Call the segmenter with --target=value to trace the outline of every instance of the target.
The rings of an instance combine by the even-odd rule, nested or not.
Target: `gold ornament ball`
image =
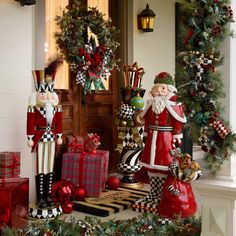
[[[127,123],[124,119],[121,123],[121,124],[124,128],[127,124]]]

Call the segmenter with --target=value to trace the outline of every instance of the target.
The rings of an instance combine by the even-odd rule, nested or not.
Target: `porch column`
[[[200,197],[200,211],[202,219],[202,236],[236,236],[236,156],[232,155],[229,160],[224,163],[219,171],[213,176],[210,175],[194,183],[193,187]],[[236,132],[236,92],[236,38],[227,38],[224,42],[221,50],[224,57],[224,64],[220,69],[225,86],[226,98],[222,101],[225,108],[224,118],[230,122],[232,132]],[[231,0],[232,7],[235,15],[236,15],[236,0]],[[228,27],[236,33],[236,23],[231,23]]]

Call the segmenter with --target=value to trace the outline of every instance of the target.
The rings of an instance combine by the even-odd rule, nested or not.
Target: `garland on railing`
[[[91,8],[87,10],[82,6],[79,0],[73,0],[66,8],[63,12],[62,16],[57,16],[56,20],[59,27],[60,31],[55,34],[57,44],[65,58],[65,59],[70,65],[70,70],[76,73],[76,84],[81,84],[84,89],[84,93],[90,93],[92,84],[94,85],[95,90],[105,89],[102,79],[107,79],[110,75],[112,69],[116,66],[118,61],[115,57],[115,52],[119,44],[117,40],[119,32],[112,24],[111,18],[104,20],[104,15],[95,8]],[[85,36],[88,29],[96,36],[97,40],[92,35],[88,41]]]
[[[208,167],[214,172],[223,164],[224,160],[228,160],[232,152],[236,151],[235,145],[236,141],[236,135],[230,131],[228,122],[224,121],[221,115],[222,108],[219,100],[224,96],[223,82],[221,80],[219,71],[217,69],[223,62],[223,58],[220,51],[219,46],[227,36],[232,35],[227,29],[228,23],[233,21],[233,13],[228,0],[187,0],[180,5],[179,30],[179,38],[178,43],[177,68],[176,79],[179,85],[178,89],[180,98],[184,105],[193,141],[199,143],[206,154],[205,159]]]
[[[34,223],[24,230],[20,230],[8,228],[3,229],[2,235],[5,236],[81,236],[129,236],[133,235],[137,236],[146,235],[152,236],[156,235],[161,236],[200,236],[201,232],[201,223],[199,218],[193,217],[185,219],[181,219],[179,218],[174,220],[168,225],[159,223],[160,218],[156,215],[149,214],[145,214],[135,218],[127,220],[112,220],[104,222],[100,219],[96,217],[87,217],[83,220],[77,220],[73,218],[69,220],[56,219],[52,220],[42,221]]]

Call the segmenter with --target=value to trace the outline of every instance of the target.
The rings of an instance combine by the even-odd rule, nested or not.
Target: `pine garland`
[[[205,153],[205,159],[207,166],[213,172],[219,169],[226,159],[227,161],[232,153],[236,151],[236,134],[231,132],[229,126],[228,122],[224,121],[221,115],[223,108],[219,100],[224,96],[224,87],[221,79],[221,75],[216,68],[223,64],[223,59],[219,47],[223,41],[228,36],[232,36],[232,32],[228,32],[228,23],[233,22],[233,14],[228,0],[188,0],[180,4],[179,35],[178,46],[176,79],[178,83],[178,88],[180,99],[183,103],[188,120],[188,124],[191,129],[190,134],[193,141],[201,145],[202,149]]]
[[[126,220],[111,220],[104,223],[100,218],[94,217],[87,217],[83,220],[76,220],[74,217],[69,220],[61,219],[48,220],[43,222],[34,223],[24,230],[8,228],[4,228],[2,232],[2,236],[81,236],[79,235],[88,236],[137,236],[146,235],[153,236],[151,235],[164,236],[200,236],[201,232],[201,222],[199,218],[193,217],[185,219],[178,218],[174,220],[168,225],[164,225],[159,222],[160,218],[156,215],[148,214],[144,214],[140,216],[132,219]]]

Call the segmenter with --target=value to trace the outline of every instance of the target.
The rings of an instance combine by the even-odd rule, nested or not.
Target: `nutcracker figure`
[[[145,201],[159,203],[162,193],[163,185],[168,173],[168,166],[174,160],[170,153],[171,150],[181,145],[182,131],[182,124],[186,122],[186,119],[183,112],[182,107],[177,101],[175,82],[171,75],[165,72],[162,72],[155,77],[154,84],[149,94],[151,98],[147,100],[146,106],[142,113],[140,114],[139,119],[145,122],[144,128],[147,136],[146,137],[145,147],[141,157],[140,164],[147,169],[150,182],[150,193],[142,200]]]
[[[33,71],[33,76],[35,80],[36,91],[29,97],[27,116],[27,130],[28,146],[32,148],[32,152],[36,151],[37,165],[36,185],[37,203],[38,208],[49,208],[55,205],[51,197],[51,192],[53,177],[53,168],[54,164],[55,148],[62,143],[62,112],[58,97],[54,90],[54,81],[57,67],[61,64],[61,61],[57,60],[52,63],[44,70],[37,70]]]

